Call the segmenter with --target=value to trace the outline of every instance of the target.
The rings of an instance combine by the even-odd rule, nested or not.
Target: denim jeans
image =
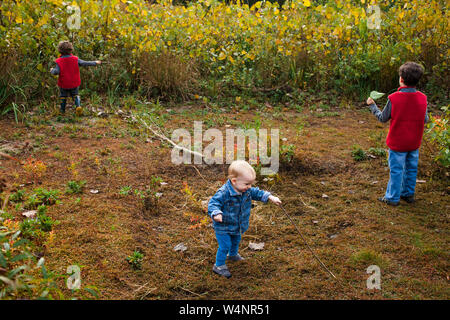
[[[216,233],[216,238],[218,242],[218,248],[216,256],[216,266],[220,266],[225,265],[227,254],[230,256],[234,256],[237,255],[240,241],[242,236],[239,234],[226,234]]]
[[[417,148],[416,150],[407,152],[397,152],[389,149],[389,156],[388,160],[390,171],[390,176],[385,195],[385,199],[396,203],[400,201],[400,195],[405,197],[414,195],[416,182],[419,155],[419,151]]]

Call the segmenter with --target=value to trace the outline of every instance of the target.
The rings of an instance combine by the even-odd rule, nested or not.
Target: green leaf
[[[14,241],[19,235],[21,233],[20,229],[19,231],[15,232],[11,239],[12,240]]]
[[[23,270],[26,270],[27,268],[27,266],[25,265],[23,265],[19,267],[14,269],[8,273],[8,277],[12,278],[13,277],[18,273]]]
[[[370,95],[370,99],[371,98],[374,100],[376,100],[380,98],[385,95],[385,93],[381,93],[376,91],[371,91]]]
[[[29,243],[29,240],[27,239],[22,239],[20,240],[16,242],[15,241],[12,247],[14,248],[18,248],[17,247],[22,245],[23,244]]]
[[[5,283],[10,286],[13,290],[16,290],[16,287],[15,282],[8,278],[3,276],[0,276],[0,281],[1,281]]]
[[[22,260],[24,260],[30,257],[30,255],[26,253],[22,253],[22,254],[17,255],[11,259],[11,262],[16,262]]]
[[[83,289],[88,292],[94,296],[96,298],[98,298],[98,294],[96,290],[98,289],[94,288],[91,288],[87,287]]]
[[[46,269],[44,265],[42,265],[41,269],[43,278],[46,279],[48,278],[48,274]]]
[[[3,255],[1,251],[0,252],[0,264],[3,268],[7,268],[7,262]]]

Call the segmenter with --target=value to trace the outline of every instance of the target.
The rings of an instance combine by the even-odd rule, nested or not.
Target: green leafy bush
[[[357,161],[362,161],[367,159],[367,155],[365,151],[360,147],[355,145],[354,147],[353,145],[353,149],[351,153],[354,160]]]
[[[67,184],[67,186],[66,193],[71,194],[81,194],[83,190],[84,185],[86,184],[86,181],[82,180],[84,181],[69,181]]]
[[[134,251],[132,255],[128,256],[126,259],[128,262],[133,268],[133,269],[140,270],[142,267],[142,262],[144,255],[138,251]]]
[[[57,190],[47,190],[42,188],[38,188],[33,191],[33,193],[29,196],[24,205],[25,208],[30,210],[35,209],[39,206],[42,205],[51,205],[55,204],[58,200],[59,191]]]
[[[426,132],[430,140],[434,143],[437,148],[438,152],[437,156],[435,158],[436,161],[446,168],[450,167],[450,144],[449,123],[450,113],[449,106],[445,106],[440,109],[444,111],[442,117],[435,116],[431,116]]]

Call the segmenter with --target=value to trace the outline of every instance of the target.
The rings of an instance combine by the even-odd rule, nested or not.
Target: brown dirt
[[[281,138],[296,146],[294,161],[280,165],[279,180],[265,181],[260,177],[256,185],[279,196],[315,252],[340,280],[341,285],[324,272],[303,243],[294,226],[275,205],[256,203],[252,211],[249,229],[243,236],[239,251],[246,261],[228,265],[233,276],[230,280],[219,278],[211,271],[217,246],[212,228],[208,224],[196,224],[205,215],[200,202],[207,200],[225,181],[225,166],[189,165],[174,166],[170,160],[171,147],[149,135],[146,131],[115,116],[104,119],[85,117],[73,124],[60,124],[48,116],[49,123],[43,125],[36,121],[27,127],[7,119],[0,120],[2,129],[0,140],[18,143],[24,140],[31,141],[33,157],[47,164],[47,170],[40,180],[40,187],[61,190],[60,203],[49,208],[48,215],[61,222],[55,228],[56,239],[45,255],[47,268],[64,274],[68,265],[77,264],[81,266],[82,285],[94,285],[100,290],[102,299],[397,299],[449,299],[448,179],[439,176],[426,147],[422,147],[418,178],[427,182],[417,184],[417,202],[411,205],[403,202],[397,207],[386,206],[375,200],[384,193],[389,174],[385,158],[355,162],[351,155],[352,145],[360,145],[364,150],[384,144],[387,125],[380,124],[367,112],[349,109],[339,110],[341,116],[319,117],[307,110],[300,114],[285,108],[279,117],[271,117],[271,110],[260,111],[261,128],[280,128]],[[202,120],[225,132],[227,122],[233,127],[256,118],[254,110],[237,114],[231,111],[200,115],[201,107],[191,106],[188,113],[172,108],[176,114],[170,114],[164,125],[165,133],[181,127],[192,129],[194,120]],[[33,190],[32,178],[16,161],[0,159],[1,188]],[[160,198],[140,201],[132,190],[144,191],[151,183],[153,177],[160,177],[166,184],[159,187]],[[380,263],[382,291],[366,289],[367,266]],[[125,259],[137,249],[144,254],[142,270],[133,270]],[[69,180],[86,180],[84,191],[79,195],[64,194]],[[263,251],[253,251],[247,248],[250,241],[266,243]],[[375,252],[379,260],[363,260],[365,251]],[[183,252],[176,252],[172,249],[181,241],[189,248]],[[21,220],[20,213],[10,204],[7,210]],[[119,191],[126,186],[132,187],[129,195],[120,195]],[[194,192],[192,199],[183,190],[187,184]],[[20,152],[17,157],[23,160],[29,155]],[[303,119],[305,125],[299,130],[298,119]]]

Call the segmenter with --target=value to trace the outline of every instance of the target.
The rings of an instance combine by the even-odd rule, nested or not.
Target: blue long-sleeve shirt
[[[78,59],[78,65],[84,67],[91,66],[95,66],[97,65],[96,61],[85,61],[79,58]],[[53,75],[57,75],[60,73],[60,69],[58,65],[57,63],[55,67],[51,69],[50,73]],[[70,55],[65,55],[61,57],[70,57]]]
[[[371,111],[376,117],[380,122],[384,123],[390,120],[391,118],[391,111],[392,105],[390,100],[388,98],[388,100],[383,110],[384,111],[380,111],[375,103],[371,104],[369,107]],[[399,90],[402,92],[414,92],[418,91],[414,88],[403,88]],[[426,110],[425,119],[425,123],[427,123],[429,119],[427,109]]]

